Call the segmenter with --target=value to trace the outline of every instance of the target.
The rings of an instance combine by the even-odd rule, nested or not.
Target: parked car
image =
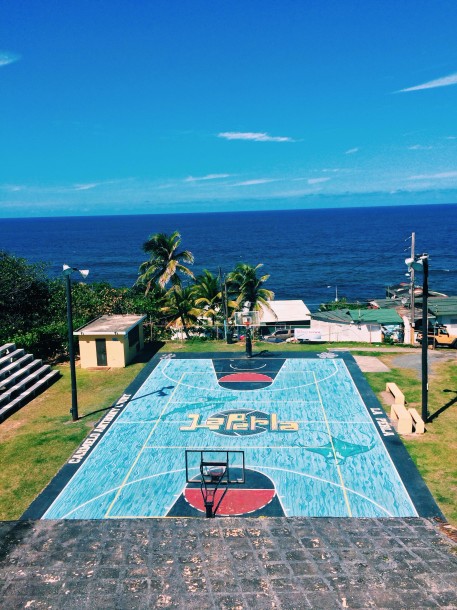
[[[264,336],[263,339],[270,342],[280,342],[285,341],[290,338],[294,336],[294,329],[288,329],[282,328],[284,329],[279,329],[275,330],[272,334]]]

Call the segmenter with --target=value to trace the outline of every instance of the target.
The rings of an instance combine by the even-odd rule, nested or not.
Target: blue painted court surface
[[[246,482],[236,487],[220,514],[356,517],[416,517],[419,513],[393,461],[389,443],[407,455],[372,394],[354,373],[357,368],[352,358],[313,353],[304,357],[257,357],[250,359],[230,356],[162,358],[150,363],[148,376],[130,397],[126,396],[101,422],[79,451],[73,455],[67,466],[75,471],[44,513],[44,519],[98,519],[204,515],[198,501],[200,489],[186,482],[185,451],[191,449],[224,450],[243,450],[245,458]],[[199,476],[198,462],[188,466]]]

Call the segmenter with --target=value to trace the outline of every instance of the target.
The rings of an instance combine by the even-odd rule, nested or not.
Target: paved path
[[[372,356],[365,356],[355,355],[354,358],[357,364],[362,371],[363,372],[388,372],[392,370],[377,358]]]
[[[457,609],[457,545],[442,535],[434,524],[424,519],[330,519],[285,518],[275,519],[172,519],[89,521],[0,522],[0,607],[5,609],[130,610],[151,608],[206,609],[291,609],[335,610],[348,608],[367,609],[423,610],[427,608]]]

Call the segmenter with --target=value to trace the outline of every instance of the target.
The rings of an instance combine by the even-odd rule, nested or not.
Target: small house
[[[268,302],[269,308],[262,304],[259,313],[261,330],[262,334],[268,334],[279,328],[285,328],[289,329],[296,328],[310,328],[311,316],[309,309],[302,300],[274,300]]]
[[[333,311],[317,312],[312,314],[311,329],[321,332],[322,339],[331,342],[358,342],[377,343],[382,341],[386,331],[397,336],[397,340],[402,340],[403,330],[403,320],[394,309],[378,309],[352,310],[342,309]]]
[[[90,322],[84,326],[74,331],[74,335],[78,336],[79,344],[81,368],[105,367],[122,368],[131,362],[144,346],[143,322],[147,315],[104,315]]]
[[[453,335],[457,335],[457,296],[450,296],[446,298],[428,298],[428,307],[429,317],[434,316],[437,324],[441,324],[447,327],[449,334]]]

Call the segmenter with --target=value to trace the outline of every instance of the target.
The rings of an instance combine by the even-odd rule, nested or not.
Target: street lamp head
[[[67,264],[63,264],[63,272],[65,276],[70,276],[74,271],[78,271],[85,280],[89,274],[89,270],[82,270],[75,268],[71,267]]]
[[[419,271],[423,271],[424,267],[424,259],[428,259],[428,255],[424,254],[419,256],[415,258],[409,258],[405,259],[405,264],[407,265],[409,270],[414,269],[412,270]]]

